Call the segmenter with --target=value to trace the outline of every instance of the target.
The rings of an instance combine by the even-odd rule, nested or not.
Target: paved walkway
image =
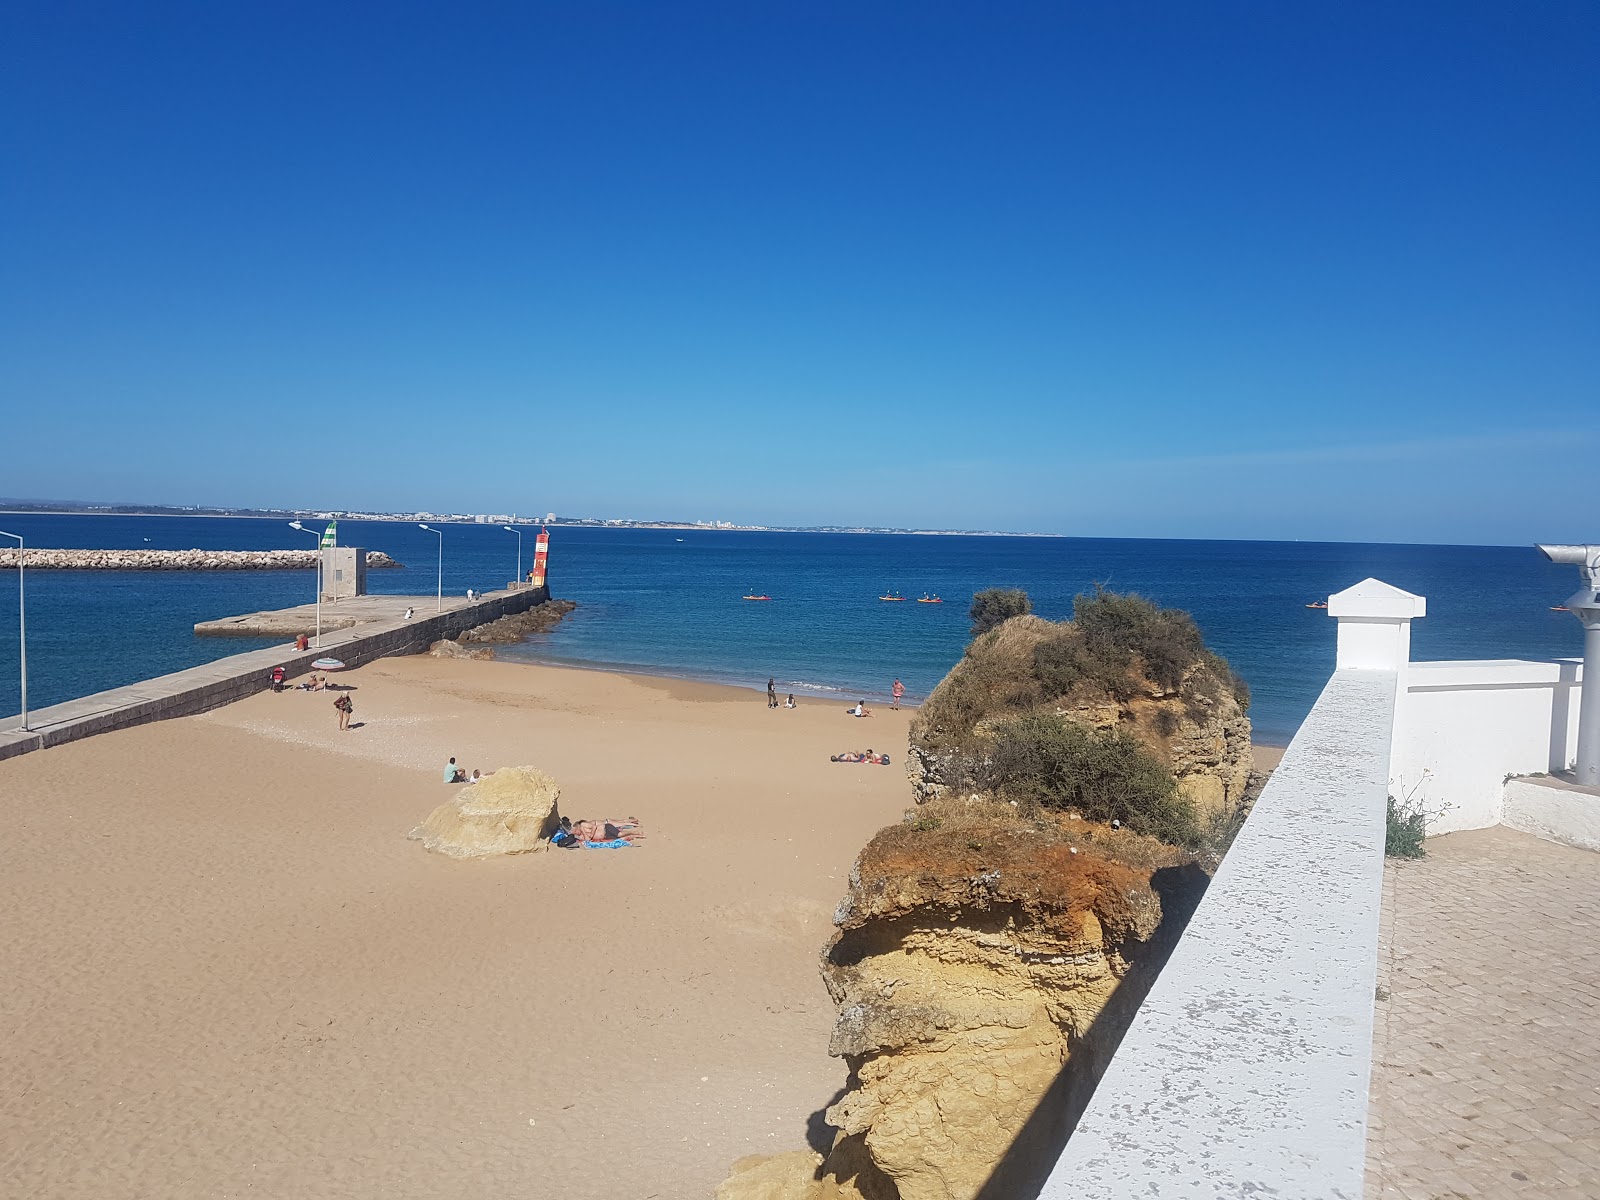
[[[1497,827],[1431,839],[1426,860],[1389,863],[1386,869],[1368,1146],[1367,1196],[1372,1200],[1494,1200],[1504,1197],[1588,1200],[1600,1197],[1600,856]]]

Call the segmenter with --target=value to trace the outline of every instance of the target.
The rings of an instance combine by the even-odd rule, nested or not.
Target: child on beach
[[[333,705],[339,714],[338,718],[339,722],[338,728],[342,731],[347,731],[350,727],[350,719],[353,712],[353,702],[348,694],[344,693],[334,700]]]
[[[797,707],[794,695],[791,692],[787,697],[784,707],[788,709],[794,709]]]

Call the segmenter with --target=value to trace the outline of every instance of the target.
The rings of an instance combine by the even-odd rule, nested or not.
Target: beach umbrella
[[[334,671],[344,669],[345,665],[341,660],[330,658],[320,658],[312,662],[311,666],[314,670],[327,671]]]

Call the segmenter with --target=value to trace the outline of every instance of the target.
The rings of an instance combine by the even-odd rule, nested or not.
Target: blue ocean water
[[[1547,563],[1530,547],[1487,547],[679,531],[553,528],[550,570],[553,593],[581,604],[554,632],[498,652],[500,657],[584,664],[765,686],[768,676],[799,697],[882,698],[897,675],[915,698],[930,690],[962,653],[972,592],[990,586],[1024,587],[1047,618],[1070,617],[1073,596],[1100,582],[1193,612],[1211,647],[1226,656],[1251,686],[1257,738],[1285,742],[1309,709],[1333,665],[1334,627],[1324,612],[1303,606],[1370,575],[1428,597],[1429,615],[1413,627],[1416,658],[1543,657],[1581,654],[1581,630],[1569,614],[1549,611],[1577,586],[1572,570]],[[195,638],[195,621],[310,601],[314,572],[28,572],[30,706],[35,708],[267,644],[239,639]],[[4,515],[0,524],[39,547],[256,549],[310,547],[313,539],[267,518]],[[369,574],[371,591],[426,595],[435,592],[438,539],[407,522],[340,522],[340,542],[389,552],[406,567]],[[517,572],[517,538],[494,525],[449,524],[444,529],[444,588],[449,594],[501,586]],[[0,575],[0,713],[18,711],[15,575]],[[942,595],[942,605],[878,602],[888,592]],[[531,562],[533,528],[524,526],[523,569]],[[771,602],[744,602],[745,593],[771,594]]]

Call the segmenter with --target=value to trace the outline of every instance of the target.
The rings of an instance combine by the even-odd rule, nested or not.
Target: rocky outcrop
[[[491,644],[509,644],[517,642],[534,633],[547,632],[558,624],[562,618],[577,607],[575,602],[568,600],[550,600],[520,613],[510,614],[468,630],[460,635],[459,640],[464,643]]]
[[[459,641],[442,639],[431,644],[428,652],[430,656],[444,658],[474,660],[488,660],[494,657],[493,651],[490,647],[470,648],[461,645]]]
[[[744,1164],[718,1191],[719,1200],[813,1200],[844,1195],[873,1200],[954,1200],[1029,1194],[1046,1173],[1126,1026],[1205,886],[1206,876],[1187,853],[1146,838],[1048,813],[1025,820],[1008,804],[936,799],[875,837],[858,859],[821,964],[824,980],[839,1011],[829,1049],[851,1066],[849,1090],[825,1114],[838,1135],[827,1157],[796,1155]]]
[[[1203,816],[1226,810],[1244,800],[1253,770],[1247,692],[1223,660],[1205,651],[1187,616],[1147,606],[1149,613],[1173,618],[1188,639],[1175,654],[1165,645],[1149,649],[1151,659],[1164,652],[1155,667],[1141,653],[1136,635],[1130,645],[1104,649],[1070,622],[1051,622],[1033,615],[1017,616],[972,642],[963,658],[930,695],[913,722],[907,769],[918,801],[981,784],[990,733],[999,722],[1027,714],[1048,713],[1088,729],[1128,733],[1173,774],[1178,790]]]
[[[156,571],[314,569],[318,561],[318,550],[229,551],[223,550],[104,550],[27,548],[23,562],[26,569]],[[367,564],[369,569],[397,568],[403,566],[382,551],[368,551]],[[19,555],[15,548],[0,550],[0,569],[16,567]]]
[[[475,784],[463,784],[454,799],[434,810],[408,837],[422,842],[427,850],[458,858],[524,853],[546,847],[559,822],[559,788],[552,778],[535,767],[504,767]]]

